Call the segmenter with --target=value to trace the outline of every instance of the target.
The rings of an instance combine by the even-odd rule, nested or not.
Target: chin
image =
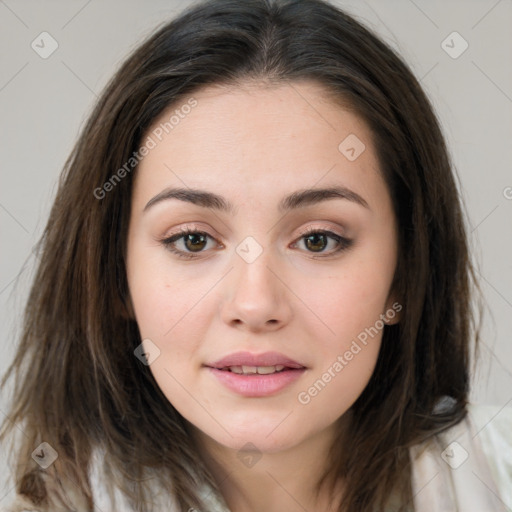
[[[203,435],[206,435],[220,445],[227,448],[238,451],[245,448],[250,450],[253,445],[257,451],[264,453],[274,453],[289,449],[299,444],[309,435],[314,434],[314,432],[307,432],[303,421],[301,426],[295,421],[289,421],[293,415],[293,412],[288,419],[282,420],[287,415],[281,415],[278,421],[273,421],[269,418],[263,418],[245,417],[243,424],[229,423],[228,432],[221,428],[210,424],[203,428],[195,427],[196,430],[200,430]]]
[[[222,445],[237,452],[243,450],[252,451],[254,450],[263,453],[276,453],[290,449],[300,443],[303,439],[286,436],[268,436],[256,431],[253,433],[249,433],[245,435],[237,436],[230,438],[223,437],[223,438],[216,441]]]

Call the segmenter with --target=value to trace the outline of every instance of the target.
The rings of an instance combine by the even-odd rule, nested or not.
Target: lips
[[[229,355],[213,363],[204,365],[211,375],[232,392],[245,397],[260,398],[274,395],[280,392],[301,378],[307,368],[298,362],[276,352],[268,352],[260,354],[252,354],[248,352],[238,352]]]
[[[253,374],[266,375],[276,373],[290,369],[283,365],[267,366],[249,366],[243,365],[241,366],[232,366],[221,368],[221,370],[228,370],[231,372],[243,375],[255,375]]]
[[[246,373],[256,373],[252,368],[261,369],[268,369],[273,366],[279,371],[286,369],[301,369],[306,367],[295,360],[293,360],[282,354],[277,352],[267,352],[260,354],[252,354],[248,352],[236,352],[210,364],[204,365],[221,370],[228,370],[233,368],[238,369],[239,367],[249,369]]]

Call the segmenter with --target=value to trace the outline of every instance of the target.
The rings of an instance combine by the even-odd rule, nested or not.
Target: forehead
[[[325,185],[341,184],[354,189],[359,193],[380,194],[383,185],[376,156],[373,149],[372,134],[364,121],[352,111],[344,108],[329,97],[325,88],[315,82],[303,81],[282,84],[250,83],[238,86],[209,86],[198,90],[167,108],[146,133],[143,142],[151,138],[155,144],[139,165],[136,181],[146,196],[171,185],[208,188],[229,196],[243,192],[246,198],[256,198],[271,192]]]

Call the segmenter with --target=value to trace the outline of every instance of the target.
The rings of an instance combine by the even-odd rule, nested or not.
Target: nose
[[[289,289],[277,265],[271,261],[266,251],[261,254],[255,261],[248,263],[235,254],[234,270],[228,275],[224,284],[225,290],[221,314],[223,321],[233,327],[244,329],[251,332],[277,331],[288,323],[292,317],[292,306]]]

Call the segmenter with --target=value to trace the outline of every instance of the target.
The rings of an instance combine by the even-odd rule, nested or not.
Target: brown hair
[[[329,471],[319,479],[318,487],[344,479],[346,492],[340,511],[382,510],[396,491],[404,508],[412,505],[409,447],[462,420],[466,412],[471,341],[477,342],[479,330],[471,313],[470,291],[476,280],[469,258],[462,208],[445,143],[432,106],[408,67],[385,43],[343,11],[322,0],[214,0],[194,5],[155,33],[126,60],[102,94],[67,163],[40,247],[40,262],[28,301],[18,352],[3,380],[15,376],[15,387],[8,420],[3,421],[2,439],[19,424],[25,434],[15,452],[17,492],[31,499],[42,510],[57,510],[58,502],[70,507],[66,489],[73,489],[83,498],[84,508],[93,509],[88,470],[92,451],[99,446],[105,451],[105,466],[138,511],[150,510],[150,492],[143,481],[150,476],[177,499],[182,511],[203,506],[196,485],[203,480],[216,487],[190,437],[186,422],[163,395],[149,370],[132,354],[141,341],[137,325],[130,315],[125,262],[127,225],[130,211],[132,176],[116,181],[109,193],[98,192],[139,148],[142,138],[162,111],[209,84],[240,84],[252,80],[279,83],[315,79],[342,105],[348,105],[370,126],[381,168],[392,197],[399,227],[398,260],[394,286],[404,310],[399,324],[385,327],[377,366],[370,382],[352,408],[349,444],[335,443]],[[31,451],[44,440],[60,454],[54,464],[44,471],[30,458]],[[450,406],[438,411],[434,405],[444,396],[451,397]]]

